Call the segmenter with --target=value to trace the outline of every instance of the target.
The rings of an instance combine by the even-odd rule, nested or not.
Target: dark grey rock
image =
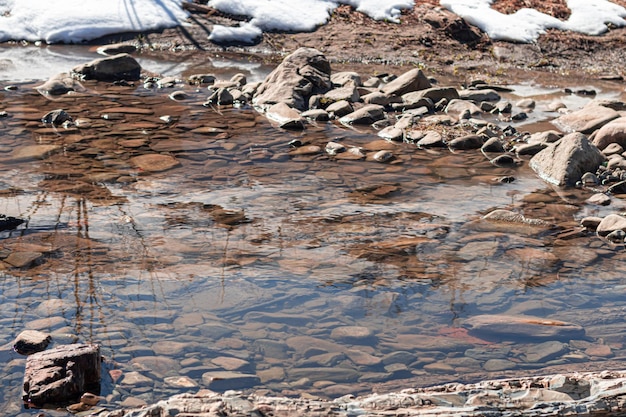
[[[452,149],[459,150],[478,149],[482,147],[484,143],[483,137],[478,135],[466,135],[461,137],[456,138],[448,142],[448,147]]]
[[[500,153],[505,152],[504,146],[503,145],[499,138],[495,137],[491,137],[482,145],[481,150],[482,152],[489,153]]]
[[[139,80],[141,71],[141,66],[132,56],[123,53],[109,57],[97,59],[85,64],[80,65],[74,68],[72,72],[86,79],[93,79],[101,81],[129,80]]]

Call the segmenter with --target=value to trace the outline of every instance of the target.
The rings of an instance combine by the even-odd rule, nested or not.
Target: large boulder
[[[140,79],[141,68],[140,64],[131,56],[125,53],[121,53],[113,56],[97,59],[85,64],[77,66],[71,71],[85,79],[94,79],[99,81],[136,80]]]
[[[550,145],[535,155],[530,162],[530,167],[544,180],[548,182],[559,186],[572,185],[579,181],[585,172],[595,172],[599,166],[604,162],[605,158],[598,148],[589,141],[586,136],[581,133],[575,132],[563,137],[559,142]]]
[[[626,148],[626,117],[621,117],[608,123],[598,130],[593,138],[593,142],[599,149],[604,150],[609,145],[613,143],[618,144],[624,148]]]
[[[310,96],[316,94],[323,94],[329,91],[331,87],[331,69],[330,64],[324,55],[318,50],[311,48],[301,48],[285,58],[281,64],[269,74],[259,86],[252,100],[252,104],[264,110],[277,103],[284,103],[291,107],[301,111],[307,110]]]

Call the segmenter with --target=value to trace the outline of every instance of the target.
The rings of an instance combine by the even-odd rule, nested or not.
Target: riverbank
[[[336,67],[349,66],[356,71],[378,69],[390,66],[420,66],[435,74],[488,76],[501,79],[511,72],[526,71],[539,71],[559,76],[578,73],[594,77],[613,78],[625,77],[622,63],[626,60],[626,50],[622,41],[626,36],[626,28],[612,28],[602,36],[591,36],[578,33],[550,30],[531,45],[491,40],[477,28],[470,25],[456,15],[439,6],[436,0],[418,2],[412,10],[403,12],[400,23],[375,21],[347,6],[337,8],[330,21],[313,32],[303,33],[265,33],[257,43],[249,45],[217,45],[207,39],[214,24],[233,25],[241,18],[223,14],[203,4],[185,3],[191,15],[187,26],[167,29],[157,33],[116,35],[99,40],[95,43],[125,42],[139,47],[144,54],[183,53],[202,51],[216,55],[234,53],[250,54],[251,58],[277,63],[287,54],[301,47],[312,47],[321,51]],[[568,12],[563,0],[554,0],[547,2],[529,2],[542,11],[560,18]],[[519,8],[518,2],[506,0],[493,3],[499,10],[510,13]],[[624,7],[624,0],[613,2]]]
[[[167,273],[175,278],[186,272],[192,277],[234,275],[238,280],[226,280],[226,296],[209,303],[225,287],[209,288],[203,293],[198,286],[206,285],[199,278],[190,285],[189,296],[195,303],[161,302],[160,295],[147,288],[140,296],[141,305],[135,306],[125,298],[112,298],[123,290],[104,291],[102,306],[130,305],[138,310],[130,324],[126,313],[119,321],[111,320],[109,312],[92,319],[98,331],[105,328],[107,335],[113,327],[118,331],[107,340],[116,362],[112,365],[126,373],[122,388],[111,400],[142,398],[152,392],[158,398],[165,398],[150,383],[170,378],[168,372],[173,369],[187,376],[203,375],[233,364],[233,358],[243,358],[256,366],[265,379],[282,388],[276,381],[284,377],[274,365],[278,359],[282,366],[290,360],[293,352],[295,375],[296,388],[310,383],[301,381],[311,376],[312,363],[325,372],[335,371],[335,360],[348,361],[341,355],[335,355],[335,347],[319,350],[320,341],[333,329],[346,325],[363,324],[359,315],[363,310],[360,297],[365,300],[369,315],[380,318],[380,323],[375,323],[376,336],[391,353],[384,352],[367,355],[358,355],[359,350],[350,350],[350,359],[367,371],[376,368],[384,361],[391,364],[390,371],[402,375],[406,371],[393,365],[407,365],[408,370],[420,366],[420,374],[403,381],[396,379],[389,385],[380,382],[376,388],[380,392],[394,391],[398,385],[409,386],[419,380],[420,386],[433,385],[442,380],[483,380],[486,374],[478,360],[465,355],[475,343],[483,344],[473,339],[466,339],[464,332],[444,327],[455,318],[476,313],[463,310],[468,306],[484,312],[491,311],[492,307],[509,308],[511,312],[539,312],[546,315],[564,315],[581,322],[590,329],[602,328],[601,332],[593,334],[598,346],[582,340],[565,347],[557,345],[559,358],[549,364],[558,363],[562,372],[575,365],[577,370],[621,369],[621,300],[611,300],[617,305],[607,313],[607,295],[619,282],[619,252],[597,242],[593,249],[588,248],[591,237],[572,234],[573,239],[562,239],[557,245],[525,239],[516,240],[504,232],[494,246],[493,235],[486,233],[461,239],[457,230],[466,218],[450,216],[440,207],[429,211],[425,227],[422,214],[413,212],[414,208],[398,206],[398,213],[381,212],[376,218],[389,236],[373,231],[356,236],[345,227],[351,224],[371,226],[373,218],[356,213],[335,215],[335,211],[319,211],[321,194],[331,209],[344,194],[361,206],[371,203],[362,196],[382,184],[394,184],[380,191],[380,196],[394,203],[413,201],[427,202],[430,188],[434,200],[450,194],[457,197],[450,202],[472,201],[461,192],[476,192],[471,186],[478,185],[477,189],[487,189],[485,178],[494,178],[495,167],[483,158],[473,160],[442,152],[440,164],[436,164],[434,153],[419,152],[407,144],[398,144],[395,151],[406,165],[348,166],[337,164],[330,157],[298,156],[291,167],[287,163],[291,160],[284,155],[288,147],[285,133],[277,134],[265,120],[252,113],[238,112],[240,126],[234,117],[225,122],[225,117],[200,107],[207,95],[180,84],[176,88],[186,89],[187,98],[180,94],[171,98],[159,90],[142,92],[149,98],[139,100],[129,85],[112,85],[106,92],[106,100],[67,97],[68,112],[88,121],[77,129],[88,128],[89,136],[79,134],[73,129],[63,144],[63,151],[46,158],[46,163],[37,174],[46,179],[39,187],[72,198],[98,202],[99,206],[125,204],[136,204],[127,213],[140,213],[136,220],[129,215],[119,219],[121,232],[99,235],[112,222],[104,207],[99,214],[93,207],[89,212],[89,238],[111,244],[111,251],[89,246],[85,253],[98,252],[105,260],[95,266],[118,280],[132,275],[125,270],[119,271],[107,264],[116,254],[113,240],[120,238],[128,249],[128,242],[135,238],[134,231],[124,225],[139,223],[136,247],[144,249],[150,256],[144,259],[130,251],[136,258],[129,260],[138,265],[145,261],[147,271],[157,270],[160,278]],[[131,35],[101,40],[98,44],[121,41],[141,47],[141,55],[192,57],[196,59],[242,53],[250,59],[277,64],[287,54],[302,46],[312,46],[324,53],[331,63],[334,72],[344,69],[370,75],[388,72],[400,74],[413,67],[422,67],[429,76],[442,80],[449,76],[460,82],[480,78],[494,85],[533,78],[540,72],[543,82],[566,77],[579,81],[573,75],[594,79],[606,78],[617,80],[616,87],[623,90],[623,71],[624,53],[622,28],[597,38],[551,31],[532,45],[488,41],[476,28],[470,27],[452,15],[431,5],[421,4],[398,25],[373,21],[345,7],[338,10],[329,24],[312,33],[266,35],[258,44],[245,46],[235,45],[218,46],[208,42],[207,33],[213,23],[237,20],[200,7],[193,13],[191,26],[151,34]],[[285,172],[300,172],[302,163],[307,163],[305,173],[316,173],[321,186],[310,191],[313,197],[310,217],[305,217],[297,224],[286,222],[274,228],[269,219],[278,218],[259,198],[246,188],[248,181],[271,185],[278,184],[276,193],[266,200],[292,200],[303,187],[291,178],[292,190],[285,186]],[[267,271],[274,247],[279,248],[281,256],[269,277],[280,276],[287,270],[304,283],[312,282],[311,287],[302,288],[296,295],[302,295],[304,312],[300,311],[300,299],[287,290],[284,281],[276,286],[287,294],[286,299],[296,300],[292,306],[285,301],[279,316],[275,311],[259,312],[261,286],[259,276],[251,274],[247,282],[240,276],[260,265]],[[493,189],[481,200],[488,200],[490,206],[506,207],[510,200],[511,205],[544,218],[556,217],[560,224],[577,227],[570,212],[573,196],[569,196],[567,206],[549,190],[540,189],[525,201],[519,199],[514,203],[508,193],[506,200],[497,200]],[[6,114],[14,124],[6,129],[12,133],[10,147],[26,142],[16,138],[38,128],[42,114],[59,106],[59,101],[49,102],[33,93],[22,98],[14,96],[15,104]],[[135,160],[129,162],[129,156],[143,153],[166,152],[176,155],[185,170],[178,176],[171,174],[136,174]],[[137,204],[136,190],[149,190],[143,198],[159,195],[152,190],[163,188],[162,195],[179,195],[185,186],[190,190],[174,203],[169,200],[149,200],[151,211],[156,207],[169,222],[165,228],[175,241],[171,246],[168,234],[164,239],[155,219],[156,231],[146,228],[151,223],[141,216],[145,209]],[[426,280],[432,279],[432,292],[448,285],[452,295],[449,302],[443,295],[441,304],[416,294],[407,294],[395,272],[380,276],[380,271],[394,271],[386,264],[403,267],[406,263],[410,281],[424,279],[416,288],[427,288]],[[201,130],[209,121],[214,128],[227,129],[235,137],[223,144],[220,137],[207,148],[189,149],[191,142],[177,143],[168,142],[171,137],[195,139],[194,134],[202,135],[224,132]],[[504,364],[510,367],[497,374],[510,376],[539,371],[517,367],[533,354],[530,347],[521,349],[517,342],[514,350],[489,351],[489,358],[495,354],[514,359]],[[425,248],[419,264],[413,264],[414,254],[406,252],[402,245],[413,241],[397,240],[396,232],[408,225],[422,225],[426,238],[417,235],[418,243]],[[44,263],[34,263],[34,269],[22,270],[25,275],[44,274],[59,268],[50,266],[55,259],[66,261],[70,251],[60,244],[53,255],[40,256]],[[533,288],[549,287],[561,279],[571,285],[563,290],[562,298],[548,306],[531,304],[543,294]],[[366,287],[359,297],[352,293],[325,295],[311,301],[311,294],[322,286]],[[464,271],[469,262],[472,267],[454,277],[455,283],[438,282],[446,272],[420,269],[422,265],[441,266],[441,271],[447,271],[453,261],[459,261],[458,271]],[[607,288],[596,288],[597,304],[589,303],[586,288],[572,289],[571,282],[590,281],[603,280]],[[247,218],[227,228],[218,221],[223,210],[245,208]],[[313,334],[317,337],[313,344],[309,334],[289,339],[289,344],[276,344],[287,331],[308,331],[308,323],[323,323]],[[323,132],[323,126],[315,127],[312,123],[309,139],[319,142],[321,154],[331,135]],[[218,193],[225,179],[242,181],[241,189],[233,191],[239,200],[229,199],[230,195]],[[429,340],[436,346],[416,346],[420,339],[398,337],[395,333],[402,326],[403,334],[434,336]],[[345,384],[337,383],[328,390],[328,394],[354,392],[355,385],[349,381]],[[443,177],[461,184],[453,190],[436,190],[435,186]],[[416,349],[414,362],[408,363],[406,358],[388,358],[384,355]],[[581,352],[594,358],[618,354],[615,360],[604,360],[589,364],[569,362],[587,358]],[[60,141],[56,130],[51,128],[35,132],[55,144]],[[197,246],[197,230],[210,230],[211,238],[206,246]],[[372,138],[368,135],[352,138],[350,132],[340,132],[346,142],[364,143]],[[276,140],[259,146],[249,142],[252,133]],[[332,412],[341,415],[330,402],[312,402],[306,406],[321,407],[322,413],[330,414],[320,404],[330,407]],[[316,248],[329,248],[329,241],[338,248],[323,254],[325,262],[320,264]],[[284,388],[280,395],[291,395],[297,392],[315,395],[314,390]],[[172,280],[172,285],[161,292],[167,294],[180,291],[181,280]],[[456,279],[463,282],[462,300],[455,300]],[[216,354],[205,346],[221,346],[219,354],[225,358],[211,362]],[[607,254],[617,254],[609,259],[617,264],[600,268],[593,262],[609,262]],[[432,185],[414,189],[415,178],[407,178],[407,172],[421,179],[421,184]],[[440,317],[441,323],[432,318],[432,312],[440,313],[450,308],[449,316]],[[359,262],[365,266],[358,273],[342,269],[348,263],[353,269]],[[48,234],[30,234],[35,243],[49,239]],[[498,168],[498,173],[513,170],[517,178],[527,178],[515,168]],[[293,203],[294,213],[303,217],[301,200]],[[376,299],[370,294],[378,288],[392,288],[388,295],[382,291]],[[464,213],[484,211],[485,207],[465,206]],[[276,306],[276,296],[268,290],[267,305]],[[57,314],[62,324],[66,322],[65,312],[70,309],[62,307]],[[181,237],[176,233],[188,222],[190,233]],[[347,304],[346,310],[333,310],[337,299]],[[447,347],[452,346],[456,361],[450,366]],[[31,220],[32,224],[43,223],[41,209]],[[423,321],[416,321],[414,315],[418,308],[423,309]],[[102,183],[110,184],[115,196],[110,197],[108,188],[95,186]],[[346,283],[329,281],[329,277],[350,278]],[[70,229],[83,226],[81,221],[62,226]],[[319,347],[304,357],[299,356],[312,345]],[[329,266],[330,261],[337,263],[336,273],[332,276]],[[206,394],[206,398],[218,398],[222,405],[230,403],[213,394]],[[13,114],[19,114],[22,119],[33,123],[23,126]],[[261,364],[260,351],[269,357],[267,364]],[[165,364],[155,371],[155,356]],[[170,309],[159,314],[153,312],[156,305],[159,312],[164,304]],[[486,273],[474,282],[475,269]],[[21,184],[27,196],[35,193],[26,185]],[[195,257],[206,264],[194,265],[189,261]],[[485,259],[492,261],[494,266],[487,270],[484,265]],[[498,290],[505,280],[511,291]],[[384,254],[367,252],[373,245]],[[553,368],[542,367],[541,372],[559,372]],[[251,413],[250,409],[235,409],[234,413]],[[324,374],[320,381],[330,380],[334,374]],[[404,321],[391,321],[395,314],[399,314]],[[295,400],[284,399],[289,404],[306,404]],[[98,329],[99,320],[106,316],[108,320]],[[122,192],[128,197],[130,203],[118,197]],[[74,330],[80,337],[80,319]],[[382,269],[371,270],[368,265],[380,265]],[[177,117],[192,117],[177,124]],[[558,263],[551,257],[553,249],[558,256]],[[496,265],[503,258],[507,259],[507,265]],[[494,283],[485,281],[485,276],[494,277]],[[236,366],[252,366],[239,360]],[[206,222],[207,214],[218,220]],[[487,300],[475,294],[488,293]],[[186,367],[182,370],[176,369],[182,361]],[[184,98],[172,106],[176,96]],[[67,206],[59,203],[59,214]],[[511,276],[511,270],[519,272],[519,277]],[[602,313],[597,313],[597,305],[603,305]],[[304,195],[302,201],[309,203],[309,195]],[[196,310],[210,305],[202,314]],[[224,207],[213,204],[217,200],[222,201]],[[127,297],[133,301],[135,295],[132,291]],[[42,315],[55,317],[44,309]],[[601,319],[594,318],[592,314],[603,314]],[[227,409],[216,407],[215,414]],[[77,158],[71,164],[67,163],[68,158]],[[126,334],[141,334],[131,339]],[[174,183],[174,192],[166,187]],[[342,191],[331,195],[335,187]],[[293,252],[284,251],[293,244]],[[532,246],[530,252],[522,252],[520,246],[527,250]],[[214,194],[207,196],[207,186]],[[84,268],[84,258],[77,262]],[[578,306],[580,310],[573,311],[571,305]],[[261,415],[270,412],[259,408]],[[337,320],[328,324],[329,316]],[[373,183],[363,185],[365,178]],[[177,311],[187,313],[179,318]],[[348,337],[346,346],[354,342]],[[371,382],[373,374],[365,375]],[[595,375],[601,379],[608,379],[600,374]],[[93,93],[97,85],[90,84]],[[137,187],[125,186],[137,182]],[[408,228],[407,233],[419,233]],[[483,357],[471,352],[483,362]],[[162,115],[171,117],[164,119],[156,116]],[[337,244],[338,235],[344,239]],[[230,397],[238,400],[242,398],[236,395]],[[462,253],[462,260],[454,257]],[[151,335],[147,343],[146,331]],[[314,388],[325,388],[322,383]],[[401,316],[403,310],[411,313]],[[287,324],[276,325],[277,320]],[[56,225],[53,218],[48,224]],[[214,252],[206,253],[209,246]],[[451,160],[455,156],[463,161]],[[569,299],[575,295],[582,299]],[[243,280],[249,287],[241,286]],[[526,310],[517,307],[524,304]],[[402,398],[410,398],[410,392]],[[30,104],[24,109],[23,102]],[[284,228],[294,224],[293,229]],[[350,258],[343,258],[347,252]],[[251,297],[241,300],[244,295]]]

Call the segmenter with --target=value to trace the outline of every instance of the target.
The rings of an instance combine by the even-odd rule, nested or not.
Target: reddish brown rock
[[[35,330],[25,330],[17,336],[14,342],[13,349],[18,353],[24,355],[28,355],[45,350],[51,341],[51,337],[49,334]]]
[[[100,393],[100,382],[101,362],[100,349],[98,345],[84,344],[73,344],[71,345],[63,345],[53,349],[31,355],[27,358],[23,388],[23,400],[26,406],[37,408],[49,404],[65,404],[78,401],[85,392]]]
[[[585,334],[584,330],[581,326],[571,323],[555,320],[537,317],[520,315],[480,315],[469,318],[465,321],[464,325],[471,333],[484,338],[495,338],[499,340],[505,339],[566,340],[583,338]]]

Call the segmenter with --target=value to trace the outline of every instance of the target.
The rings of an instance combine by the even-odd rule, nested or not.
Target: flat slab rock
[[[310,416],[334,416],[338,417],[359,416],[381,417],[386,416],[436,416],[440,417],[517,416],[623,416],[626,412],[626,371],[606,371],[598,373],[577,373],[485,381],[474,384],[451,384],[419,389],[407,389],[397,393],[377,394],[361,397],[345,396],[335,400],[311,400],[299,398],[249,396],[232,390],[222,395],[205,389],[195,394],[182,394],[143,408],[111,411],[100,408],[93,409],[91,416],[108,417],[137,417],[183,415],[187,417],[230,416],[249,416],[270,415],[275,417]]]
[[[469,332],[483,338],[508,339],[517,340],[521,339],[550,340],[563,340],[580,339],[585,337],[585,330],[579,325],[572,323],[531,316],[489,315],[478,315],[468,319],[463,323],[464,327],[468,328]]]

